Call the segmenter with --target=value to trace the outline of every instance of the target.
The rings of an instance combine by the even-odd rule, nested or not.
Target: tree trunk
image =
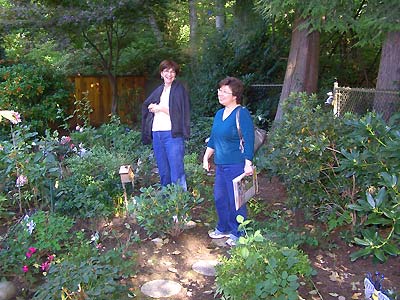
[[[196,0],[189,0],[189,13],[190,33],[190,53],[192,58],[195,57],[196,53],[197,35],[197,30],[198,24],[197,17]]]
[[[216,0],[216,29],[219,30],[223,30],[225,26],[225,0]]]
[[[162,33],[157,24],[156,20],[154,16],[155,15],[151,13],[148,18],[149,18],[149,23],[152,30],[155,36],[159,47],[162,48],[164,45],[163,41],[163,37]]]
[[[111,115],[117,115],[118,109],[118,97],[117,78],[111,72],[107,72],[107,76],[110,84],[112,100],[111,111]]]
[[[298,18],[295,22],[293,27],[290,50],[285,77],[277,111],[275,118],[275,122],[279,122],[282,118],[283,114],[282,110],[282,106],[292,92],[303,92],[312,93],[317,91],[319,60],[319,48],[320,34],[316,31],[309,33],[307,29],[298,29],[305,21],[304,19]]]
[[[391,94],[379,93],[375,93],[373,108],[376,112],[381,114],[384,119],[388,121],[392,114],[399,111],[400,105],[400,96],[399,98],[400,90],[400,31],[396,32],[389,32],[382,47],[381,57],[376,87],[377,91],[391,91],[395,92]]]

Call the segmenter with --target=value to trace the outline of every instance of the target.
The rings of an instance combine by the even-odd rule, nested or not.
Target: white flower
[[[179,223],[178,218],[175,214],[173,217],[174,224],[175,223]]]
[[[27,177],[23,175],[19,175],[16,181],[16,185],[17,187],[21,187],[28,183],[28,181]]]
[[[28,234],[32,234],[33,230],[34,230],[36,225],[34,221],[32,220],[30,221],[26,224],[28,232],[30,233]]]
[[[93,242],[97,243],[99,239],[99,234],[100,233],[96,232],[95,233],[91,235],[91,242]]]

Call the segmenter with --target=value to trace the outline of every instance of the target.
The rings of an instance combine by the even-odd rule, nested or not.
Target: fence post
[[[334,108],[333,110],[334,116],[338,116],[339,112],[338,110],[339,106],[339,94],[337,93],[338,83],[337,81],[334,82],[333,95],[333,104]]]

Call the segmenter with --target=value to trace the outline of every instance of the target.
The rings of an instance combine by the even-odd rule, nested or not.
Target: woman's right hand
[[[209,160],[210,158],[213,154],[214,153],[214,149],[213,149],[209,147],[208,146],[203,157],[203,168],[208,171],[210,171],[210,164]]]
[[[208,159],[204,156],[203,161],[203,168],[208,171],[210,170],[210,164]]]

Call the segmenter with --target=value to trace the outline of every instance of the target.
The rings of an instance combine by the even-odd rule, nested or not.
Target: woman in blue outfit
[[[254,146],[254,128],[251,116],[248,110],[240,105],[244,87],[242,82],[238,79],[234,77],[228,77],[219,82],[218,97],[219,103],[225,107],[218,110],[214,118],[211,133],[203,159],[203,168],[209,171],[210,167],[210,159],[213,154],[216,167],[216,171],[214,189],[215,204],[218,217],[218,223],[214,230],[209,232],[210,238],[220,238],[229,237],[226,242],[229,246],[234,246],[241,233],[237,230],[239,225],[236,219],[237,215],[242,215],[245,219],[247,215],[246,204],[236,211],[232,180],[241,174],[252,175],[253,171],[252,163]],[[241,150],[240,143],[240,139],[236,123],[236,116],[237,110],[241,110],[239,119],[240,127],[244,141],[244,151]]]
[[[163,186],[173,183],[181,185],[185,191],[187,189],[186,178],[184,168],[184,140],[190,137],[190,103],[188,93],[182,84],[176,80],[176,76],[179,74],[180,68],[176,62],[169,60],[163,60],[159,66],[159,71],[164,83],[155,89],[142,105],[142,143],[149,144],[153,143],[153,149],[158,168],[161,184]]]

